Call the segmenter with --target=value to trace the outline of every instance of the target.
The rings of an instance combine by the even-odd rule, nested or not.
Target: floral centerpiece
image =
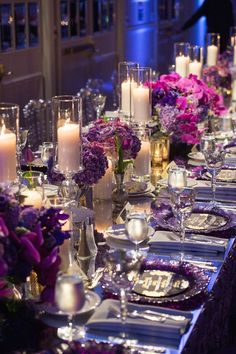
[[[68,215],[63,213],[60,209],[55,208],[43,209],[37,209],[30,207],[21,207],[15,197],[0,190],[0,297],[13,295],[13,289],[12,284],[19,284],[24,283],[33,270],[37,275],[38,281],[44,288],[41,295],[43,300],[51,301],[53,298],[56,275],[59,269],[60,262],[59,251],[59,246],[63,244],[64,240],[70,236],[68,231],[62,231],[61,227],[68,217]]]
[[[132,159],[135,159],[141,147],[141,143],[139,139],[136,135],[133,129],[129,127],[127,123],[122,122],[119,118],[109,121],[105,119],[99,119],[94,122],[89,129],[86,135],[86,139],[91,143],[97,142],[103,146],[103,148],[111,154],[116,162],[115,167],[115,172],[120,173],[124,173],[125,169],[129,163],[131,163]]]
[[[197,78],[197,76],[190,74],[186,79],[175,73],[167,75],[162,75],[158,81],[151,83],[152,91],[152,95],[153,113],[157,114],[160,127],[159,127],[162,131],[172,135],[173,140],[189,144],[195,144],[199,142],[202,131],[199,127],[199,123],[207,116],[209,112],[213,112],[213,114],[220,115],[225,112],[226,108],[223,106],[222,97],[218,95],[214,88],[210,88],[207,84]]]

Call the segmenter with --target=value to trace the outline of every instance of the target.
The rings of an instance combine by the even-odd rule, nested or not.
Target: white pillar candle
[[[36,208],[41,208],[43,200],[42,195],[39,191],[35,190],[25,190],[22,194],[24,198],[23,204],[32,206]]]
[[[150,146],[150,142],[148,141],[142,141],[141,144],[141,148],[134,162],[135,170],[135,174],[138,176],[142,176],[149,175],[151,171],[151,161]]]
[[[134,111],[133,104],[133,89],[137,87],[137,83],[133,80],[128,79],[128,80],[122,82],[121,87],[121,111],[128,115],[133,114],[133,109]]]
[[[189,57],[185,56],[181,55],[183,56],[177,56],[175,60],[175,69],[176,73],[177,73],[182,77],[186,77],[188,75],[189,65]]]
[[[236,80],[233,80],[232,85],[232,101],[236,102]]]
[[[217,64],[218,51],[218,47],[214,45],[211,45],[207,47],[207,65],[209,66],[213,66]]]
[[[113,175],[112,168],[112,163],[109,159],[108,161],[108,167],[106,171],[104,176],[94,185],[93,191],[93,195],[94,199],[108,200],[111,198],[112,190],[112,173]]]
[[[196,60],[192,61],[194,62],[189,63],[189,74],[192,74],[197,75],[198,78],[201,79],[202,67],[202,63]]]
[[[150,106],[149,87],[139,86],[133,90],[133,94],[134,114],[134,121],[143,123],[148,122],[151,118]]]
[[[78,171],[80,164],[80,128],[79,124],[72,123],[66,122],[64,126],[59,127],[57,131],[58,137],[58,166],[61,171]]]
[[[234,59],[233,62],[235,66],[236,64],[236,44],[234,47]]]
[[[5,129],[4,125],[0,133],[0,183],[7,182],[11,182],[15,180],[16,176],[16,135],[13,133]]]

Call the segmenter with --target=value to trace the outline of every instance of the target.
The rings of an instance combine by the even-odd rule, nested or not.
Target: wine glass
[[[168,186],[169,190],[180,191],[185,187],[187,187],[187,171],[185,167],[183,166],[177,166],[175,167],[171,167],[168,172]]]
[[[100,94],[94,94],[92,97],[92,103],[94,108],[96,112],[96,118],[99,119],[103,110],[105,106],[106,98],[106,96],[99,93]]]
[[[181,253],[181,257],[180,258],[182,262],[184,255],[185,228],[185,223],[188,217],[191,215],[195,199],[195,193],[194,189],[187,187],[183,188],[181,192],[172,189],[170,192],[170,200],[173,213],[177,220],[179,224],[180,228]]]
[[[216,140],[215,139],[215,135],[212,133],[208,133],[204,135],[203,135],[201,139],[201,150],[204,156],[206,163],[207,170],[208,170],[211,175],[212,200],[211,202],[213,206],[217,205],[216,200],[216,182],[217,176],[221,170],[224,164],[225,160],[225,158],[226,150],[224,150],[222,144],[217,144]]]
[[[127,316],[127,291],[130,291],[138,277],[141,264],[141,257],[137,257],[136,251],[132,251],[118,250],[111,249],[106,253],[105,262],[106,264],[104,276],[106,281],[119,291],[120,305],[120,315],[122,327],[120,335],[122,340],[125,341],[127,337],[125,329],[126,322]]]
[[[148,236],[148,225],[146,212],[143,212],[132,210],[128,212],[127,212],[125,224],[125,228],[127,233],[128,238],[131,242],[135,244],[135,249],[137,257],[140,255],[139,252],[139,246]]]
[[[57,306],[60,311],[68,316],[68,326],[58,328],[57,333],[58,337],[64,340],[72,341],[80,339],[85,336],[85,331],[83,327],[74,325],[74,316],[77,312],[83,308],[85,301],[85,295],[84,286],[81,277],[77,274],[59,273],[57,277],[56,283],[55,294],[55,301]]]
[[[41,159],[44,164],[47,164],[48,161],[51,156],[53,156],[54,152],[54,147],[52,142],[43,142],[41,152]]]

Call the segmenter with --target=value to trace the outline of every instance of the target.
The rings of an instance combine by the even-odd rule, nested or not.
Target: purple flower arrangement
[[[131,159],[135,159],[141,147],[141,142],[135,133],[133,129],[129,127],[127,123],[122,122],[119,118],[109,121],[105,119],[99,119],[94,122],[85,136],[87,140],[91,143],[97,142],[102,145],[106,152],[108,152],[113,156],[116,161],[116,168],[117,172],[122,173],[127,165]]]
[[[158,81],[151,83],[153,111],[157,113],[161,130],[172,135],[174,140],[190,144],[195,144],[199,142],[202,131],[198,128],[198,124],[207,116],[208,112],[212,112],[213,114],[220,115],[224,113],[226,109],[223,104],[221,96],[217,94],[214,88],[210,87],[196,76],[190,74],[186,79],[175,73],[167,75],[162,75]]]
[[[0,194],[0,297],[8,296],[12,295],[12,288],[9,284],[20,284],[26,281],[26,278],[30,275],[31,271],[35,271],[39,282],[44,288],[42,292],[42,299],[50,302],[53,298],[56,275],[59,269],[60,260],[59,253],[59,247],[70,236],[68,231],[62,231],[61,227],[68,217],[68,215],[61,212],[61,210],[56,208],[43,209],[37,209],[30,207],[24,207],[20,206],[15,197],[1,191]]]

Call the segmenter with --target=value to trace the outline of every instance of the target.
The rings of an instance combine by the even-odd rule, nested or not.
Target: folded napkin
[[[236,200],[236,187],[235,183],[231,183],[217,182],[216,195],[216,199],[219,201],[228,201],[235,202]],[[200,181],[197,181],[197,186],[196,184],[195,189],[197,193],[196,199],[206,200],[210,200],[212,197],[211,181],[202,180],[198,180]]]
[[[143,339],[147,342],[151,341],[150,337],[153,337],[154,344],[159,339],[163,339],[166,341],[166,345],[170,345],[177,344],[179,341],[181,336],[188,330],[192,316],[191,312],[170,309],[147,305],[140,305],[128,303],[128,313],[125,327],[125,331],[130,334],[135,338]],[[103,301],[101,305],[97,308],[92,316],[86,324],[88,331],[99,332],[106,332],[107,335],[111,335],[112,332],[118,335],[123,329],[120,318],[118,317],[120,312],[120,301],[107,299]],[[145,314],[145,311],[151,311],[150,317],[156,318],[160,316],[161,320],[156,321],[141,317],[132,316],[132,311],[136,311],[140,314]],[[167,316],[182,316],[174,319]],[[165,315],[168,317],[163,317]]]
[[[124,224],[117,224],[119,225],[114,224],[114,225],[107,229],[106,232],[106,242],[110,247],[123,249],[124,248],[129,249],[133,249],[135,248],[135,244],[130,241],[127,237],[125,226]],[[148,228],[148,233],[147,240],[154,234],[154,230],[150,225]],[[139,248],[147,248],[147,242],[146,240],[141,243],[140,242]]]
[[[184,246],[184,251],[197,252],[202,252],[213,253],[224,252],[228,244],[228,240],[220,238],[211,237],[206,235],[195,234],[193,235],[186,235]],[[158,250],[162,250],[177,251],[181,249],[181,242],[179,237],[176,233],[169,231],[156,231],[152,238],[148,243],[150,247],[150,251]]]

